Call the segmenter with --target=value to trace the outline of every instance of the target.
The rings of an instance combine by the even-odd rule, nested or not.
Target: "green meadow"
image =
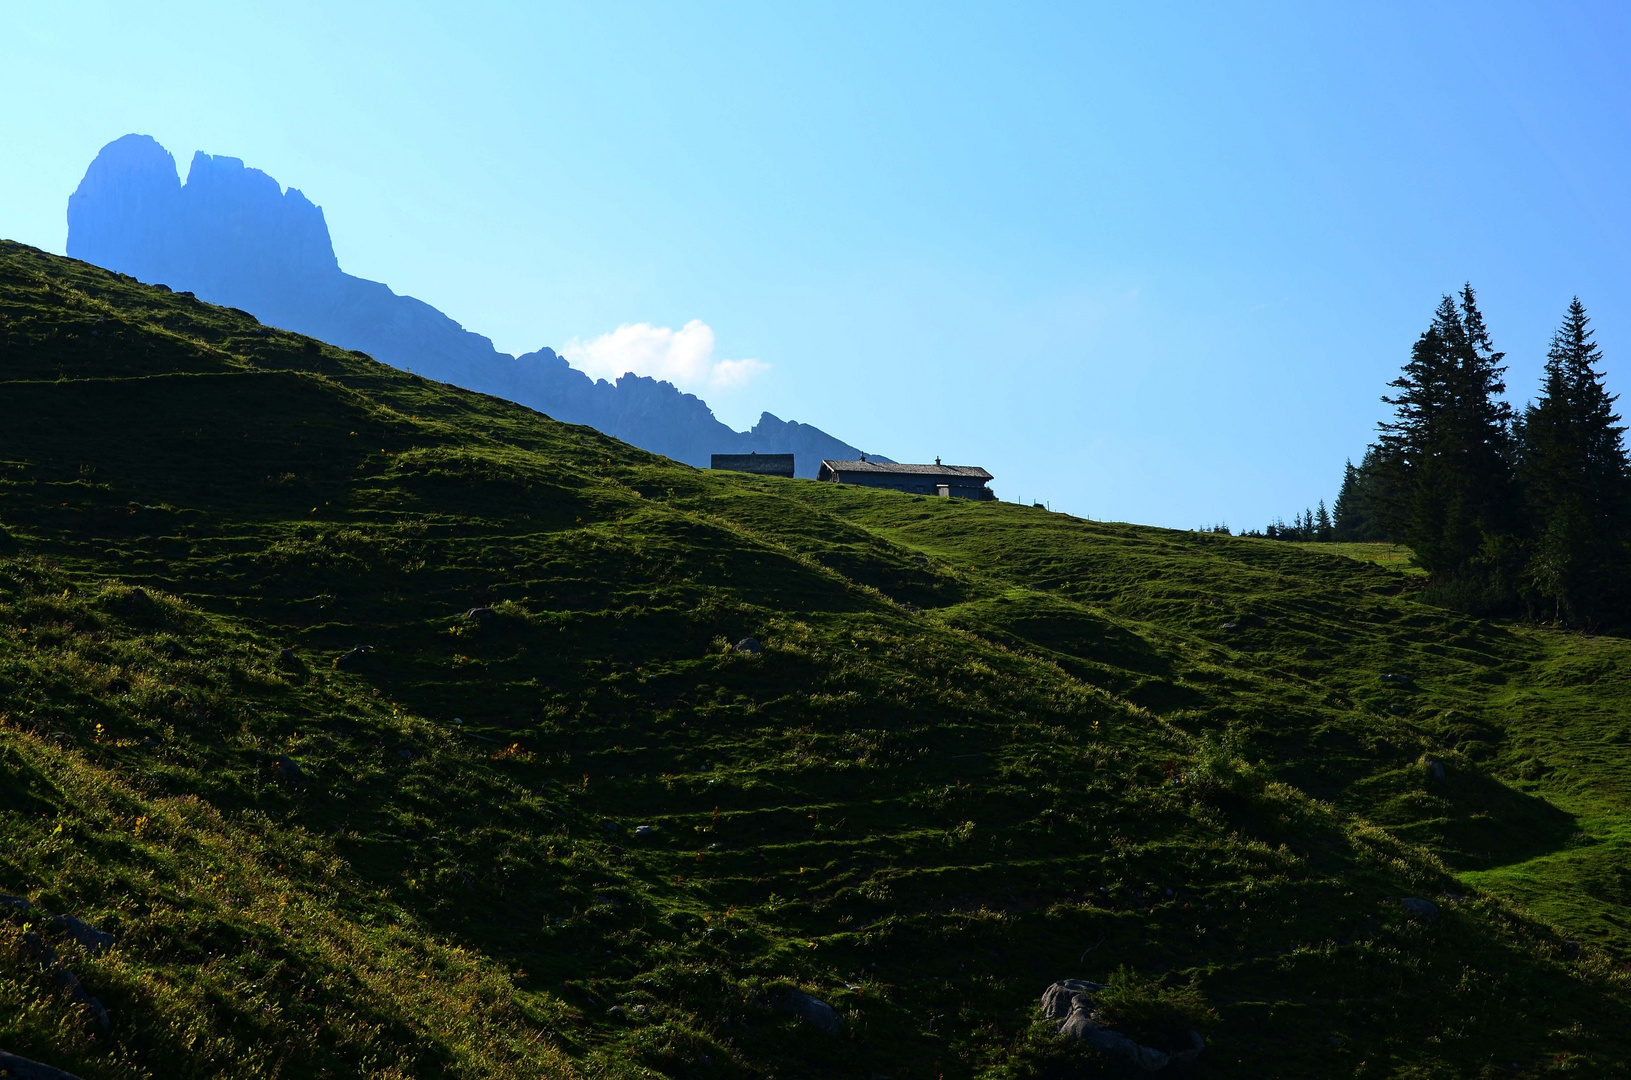
[[[0,891],[31,904],[0,908],[0,1047],[86,1078],[846,1077],[920,1080],[1132,1075],[1125,1064],[1054,1036],[1036,1006],[1050,982],[1131,970],[1168,988],[1194,986],[1209,1007],[1196,1077],[1490,1077],[1624,1074],[1631,1055],[1631,642],[1472,619],[1422,603],[1407,551],[1375,545],[1301,545],[1073,519],[1038,508],[699,471],[501,401],[426,380],[223,309],[15,244],[0,244]],[[832,1034],[777,1006],[792,988],[831,1004],[844,1024]],[[109,1014],[106,1031],[38,956],[43,939]],[[66,913],[115,935],[95,954],[52,927]],[[1402,898],[1431,900],[1436,919],[1412,916]]]

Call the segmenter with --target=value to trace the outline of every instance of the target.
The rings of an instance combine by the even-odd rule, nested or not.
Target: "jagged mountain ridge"
[[[862,451],[813,426],[763,413],[754,428],[740,433],[717,419],[705,401],[666,382],[627,373],[613,382],[592,379],[547,347],[516,358],[421,300],[396,294],[386,285],[344,273],[338,264],[322,209],[293,186],[285,191],[276,179],[233,158],[196,152],[183,185],[172,154],[150,136],[131,134],[104,146],[69,200],[67,253],[72,257],[248,311],[267,324],[314,336],[437,380],[509,399],[568,422],[586,424],[633,445],[702,467],[713,453],[795,453],[799,475],[814,477],[822,458],[855,458]]]

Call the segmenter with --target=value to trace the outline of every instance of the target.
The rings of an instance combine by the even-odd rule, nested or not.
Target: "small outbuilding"
[[[909,464],[867,461],[864,457],[856,461],[823,460],[817,477],[819,481],[888,488],[914,494],[980,500],[995,499],[995,494],[986,486],[993,476],[980,466],[943,465],[937,457],[935,464]]]
[[[714,470],[727,470],[759,475],[792,478],[795,474],[795,459],[793,454],[759,454],[755,452],[747,455],[733,454],[715,454],[711,456],[710,468]]]

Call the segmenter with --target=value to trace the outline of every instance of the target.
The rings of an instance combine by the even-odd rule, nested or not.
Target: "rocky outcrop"
[[[821,458],[855,459],[862,452],[816,428],[764,414],[751,431],[738,432],[719,421],[705,402],[667,382],[629,374],[611,382],[591,379],[547,347],[514,358],[423,301],[393,293],[386,285],[343,273],[336,259],[323,211],[300,192],[234,158],[196,153],[182,185],[173,156],[151,137],[132,134],[104,146],[68,203],[68,255],[154,283],[193,293],[205,301],[246,310],[267,324],[309,335],[436,380],[516,401],[563,421],[587,425],[641,448],[703,468],[714,453],[794,453],[799,476],[815,477]]]
[[[1105,985],[1084,980],[1062,980],[1051,985],[1044,993],[1041,1004],[1044,1017],[1058,1023],[1061,1034],[1081,1040],[1106,1053],[1121,1057],[1142,1070],[1153,1072],[1194,1061],[1204,1049],[1206,1043],[1199,1032],[1188,1032],[1191,1048],[1180,1050],[1163,1050],[1142,1044],[1103,1024],[1094,1006],[1094,997],[1105,989]]]

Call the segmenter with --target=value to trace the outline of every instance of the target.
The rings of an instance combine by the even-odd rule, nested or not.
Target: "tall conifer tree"
[[[1388,502],[1382,487],[1384,483],[1383,468],[1377,447],[1368,448],[1360,465],[1356,467],[1350,460],[1345,465],[1343,481],[1332,509],[1334,538],[1341,541],[1368,542],[1388,539],[1388,534],[1382,526],[1380,508]]]
[[[1354,535],[1358,530],[1360,511],[1359,472],[1349,458],[1345,463],[1343,479],[1332,508],[1334,538],[1345,541],[1357,539]]]
[[[1482,605],[1506,589],[1514,535],[1521,526],[1515,502],[1511,409],[1498,396],[1505,392],[1503,354],[1495,350],[1471,286],[1466,285],[1458,298],[1444,297],[1398,379],[1389,384],[1400,392],[1383,400],[1395,408],[1394,420],[1380,424],[1381,436],[1374,448],[1378,497],[1375,511],[1388,538],[1411,545],[1418,562],[1441,584],[1451,584],[1480,593],[1475,602]]]
[[[1631,467],[1627,461],[1620,418],[1601,378],[1602,357],[1583,304],[1575,297],[1550,345],[1540,398],[1527,409],[1522,425],[1522,475],[1535,536],[1527,577],[1532,598],[1551,604],[1553,618],[1592,623],[1623,609],[1629,591],[1626,535],[1631,519]]]

